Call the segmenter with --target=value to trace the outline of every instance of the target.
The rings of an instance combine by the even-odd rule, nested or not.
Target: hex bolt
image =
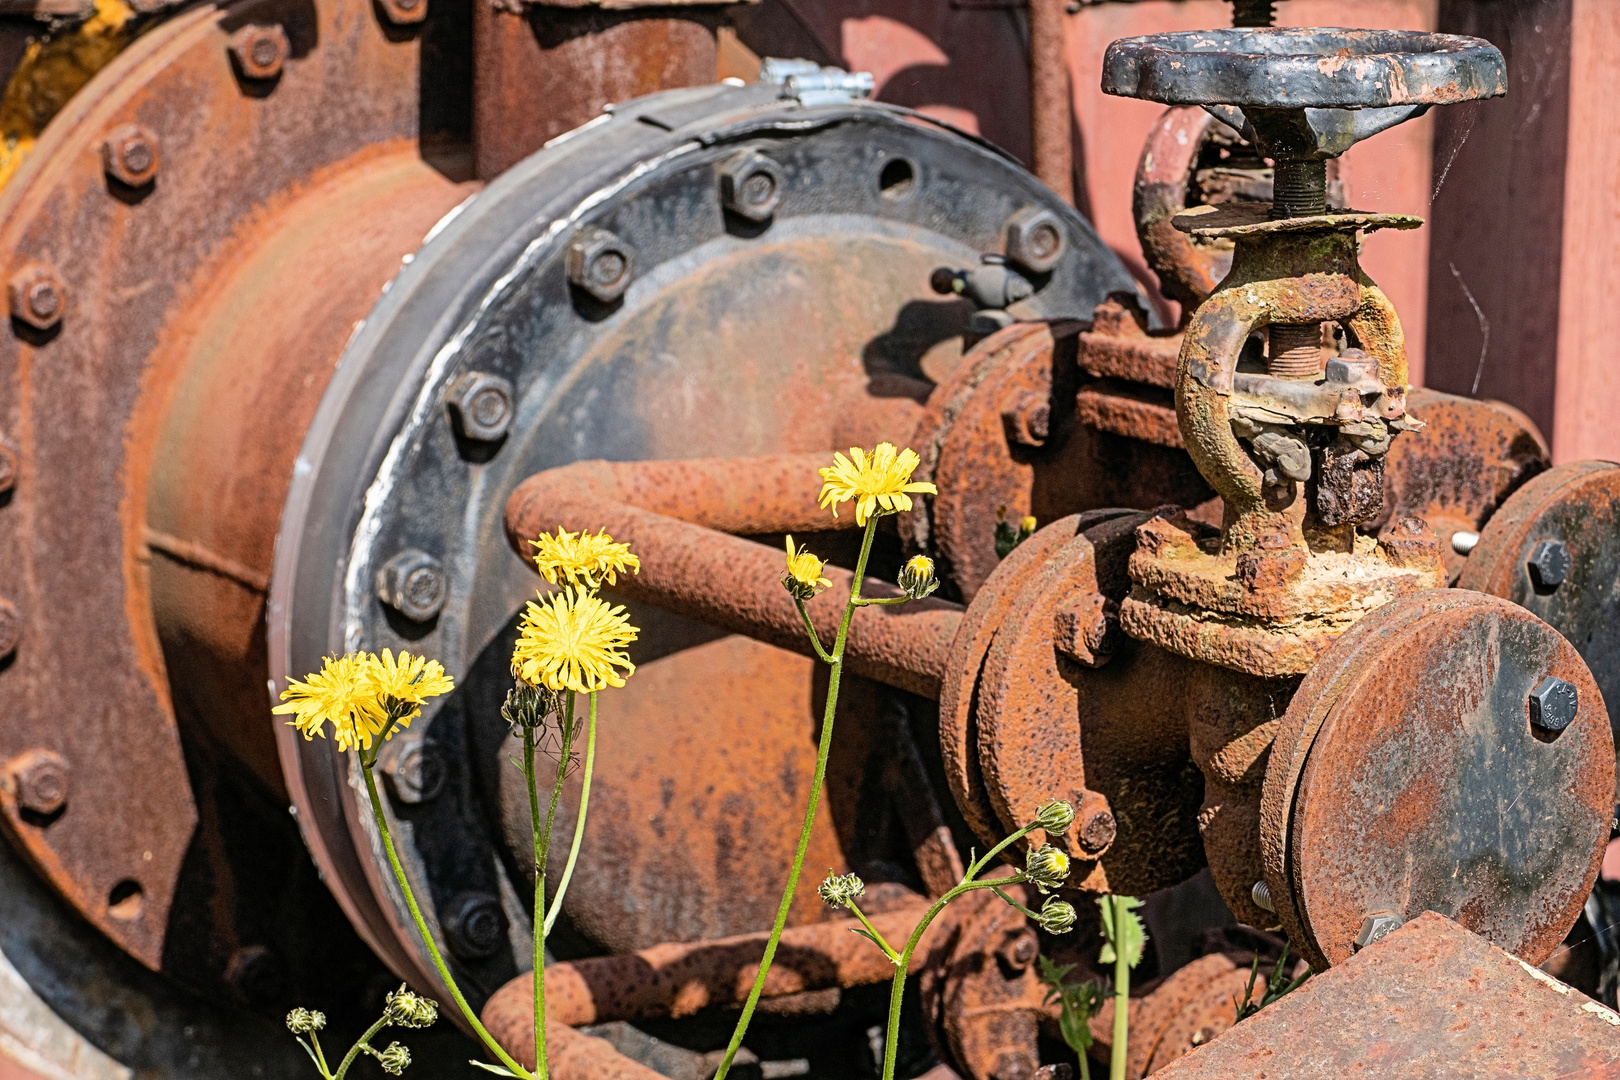
[[[10,656],[17,648],[22,630],[22,622],[20,613],[15,605],[5,597],[0,597],[0,659]]]
[[[1548,732],[1561,732],[1577,718],[1579,705],[1577,688],[1567,681],[1548,675],[1540,681],[1530,693],[1528,701],[1530,721],[1533,726]]]
[[[1355,950],[1359,951],[1404,925],[1404,920],[1395,913],[1385,911],[1368,914],[1365,918],[1353,946]]]
[[[1007,222],[1005,255],[1008,259],[1035,273],[1044,273],[1055,267],[1065,251],[1066,241],[1062,224],[1054,213],[1042,207],[1026,207],[1013,215]]]
[[[1077,839],[1083,852],[1090,856],[1098,856],[1111,845],[1117,834],[1117,821],[1109,810],[1098,810],[1087,817],[1079,830]]]
[[[1043,447],[1050,434],[1050,401],[1048,395],[1034,391],[1025,391],[1017,396],[1001,413],[1007,437],[1014,444],[1034,448]]]
[[[463,436],[476,441],[493,442],[501,439],[508,433],[514,414],[514,388],[510,381],[500,376],[482,372],[467,372],[456,379],[447,392],[447,404]]]
[[[115,128],[102,143],[101,156],[104,170],[111,179],[130,187],[139,188],[149,183],[156,177],[159,167],[158,139],[154,132],[140,124],[130,123]]]
[[[783,170],[779,164],[755,150],[745,150],[731,156],[722,167],[720,175],[721,200],[724,208],[752,222],[763,222],[773,215],[780,203],[783,183]]]
[[[431,801],[443,791],[447,777],[446,761],[442,750],[419,739],[407,741],[395,739],[386,744],[382,757],[382,769],[396,800],[401,803],[415,805]]]
[[[1003,944],[998,954],[1011,972],[1025,971],[1034,961],[1039,951],[1039,945],[1034,933],[1023,932]]]
[[[618,299],[627,289],[634,272],[634,250],[608,230],[591,227],[582,231],[569,247],[566,259],[567,276],[574,285],[599,301],[606,303]]]
[[[1263,880],[1255,882],[1251,890],[1251,898],[1256,906],[1269,913],[1276,914],[1276,908],[1270,892],[1269,885]]]
[[[417,548],[407,548],[391,557],[377,572],[377,591],[380,600],[406,618],[416,622],[428,622],[444,608],[448,591],[446,577],[441,561]]]
[[[16,455],[6,446],[0,443],[0,496],[12,490],[15,486],[17,473],[17,462]]]
[[[229,39],[228,50],[242,76],[249,79],[262,80],[273,79],[281,73],[290,53],[290,40],[281,24],[263,25],[250,25],[239,28]]]
[[[1527,570],[1535,586],[1539,589],[1555,590],[1567,577],[1572,566],[1572,559],[1567,547],[1562,541],[1554,539],[1537,541],[1527,561]]]
[[[447,906],[443,922],[447,942],[451,951],[462,960],[480,960],[489,958],[498,952],[506,935],[507,920],[496,896],[483,892],[466,892],[458,895]]]
[[[13,274],[8,282],[8,300],[10,313],[12,317],[38,330],[49,330],[60,322],[64,314],[67,297],[66,286],[54,268],[45,263],[36,261],[26,265]]]
[[[57,753],[42,749],[32,749],[14,758],[6,766],[7,779],[20,809],[41,815],[51,815],[62,809],[68,797],[70,769],[67,761]]]
[[[410,25],[423,22],[427,18],[428,6],[427,0],[379,0],[379,4],[385,16],[390,23],[397,25]]]

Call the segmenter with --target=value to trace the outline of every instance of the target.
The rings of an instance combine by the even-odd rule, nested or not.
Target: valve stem
[[[1326,160],[1289,161],[1276,160],[1274,171],[1274,193],[1270,216],[1272,220],[1323,214],[1327,212]]]
[[[1305,324],[1272,324],[1269,329],[1268,373],[1274,377],[1296,379],[1315,379],[1322,371],[1320,323]]]
[[[1233,28],[1260,28],[1269,27],[1274,24],[1274,0],[1233,0]]]

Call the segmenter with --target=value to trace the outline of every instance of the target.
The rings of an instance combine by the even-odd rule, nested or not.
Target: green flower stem
[[[586,753],[583,767],[581,799],[574,833],[567,861],[548,915],[544,923],[544,933],[548,936],[557,917],[573,874],[582,842],[592,782],[596,742],[598,707],[598,695],[593,691],[590,696],[590,710],[588,724]]]
[[[1036,912],[1019,903],[1006,894],[998,887],[994,887],[994,890],[998,896],[1010,906],[1027,917],[1033,920],[1039,921],[1040,915]]]
[[[546,1060],[544,1016],[544,942],[548,924],[546,920],[545,877],[556,812],[572,748],[575,694],[570,690],[565,707],[558,751],[558,769],[543,831],[540,824],[539,804],[534,765],[534,730],[528,727],[524,729],[525,754],[524,769],[531,811],[531,832],[534,846],[535,866],[533,932],[533,967],[531,979],[534,1005],[534,1036],[536,1051],[536,1076],[543,1080],[548,1074]]]
[[[525,1080],[535,1080],[534,1075],[517,1063],[486,1030],[458,987],[432,937],[397,854],[383,810],[372,771],[374,760],[367,762],[362,756],[362,771],[375,818],[392,870],[401,889],[413,919],[437,971],[458,1007],[482,1041],[510,1072]]]
[[[330,1076],[330,1070],[325,1058],[324,1053],[319,1043],[317,1031],[310,1030],[310,1039],[314,1049],[313,1052],[317,1060],[317,1063],[323,1074]]]
[[[832,656],[827,653],[821,643],[817,632],[801,599],[794,597],[794,601],[800,614],[810,640],[818,657],[824,662],[830,664],[834,663]]]
[[[352,1045],[347,1054],[340,1064],[332,1080],[342,1080],[352,1063],[362,1050],[368,1048],[370,1040],[388,1024],[387,1016],[385,1015],[375,1023]]]
[[[1115,1009],[1113,1021],[1113,1041],[1110,1060],[1110,1080],[1125,1080],[1127,1056],[1128,1028],[1128,1007],[1130,976],[1130,964],[1125,942],[1124,924],[1130,914],[1121,897],[1112,895],[1107,900],[1113,907],[1112,923],[1119,941],[1113,946],[1116,954],[1114,982],[1115,986]]]
[[[911,601],[912,597],[903,595],[898,597],[878,598],[864,598],[854,601],[855,606],[874,606],[902,604]]]
[[[866,929],[875,943],[881,948],[892,962],[898,964],[901,958],[870,922],[863,912],[859,909],[858,905],[851,900],[847,905]]]
[[[753,986],[714,1080],[725,1080],[757,1006],[795,895],[819,805],[831,743],[848,631],[857,602],[874,538],[878,517],[874,515],[868,518],[860,554],[854,571],[850,599],[842,615],[832,652],[827,661],[830,665],[829,683],[816,764],[794,860]]]

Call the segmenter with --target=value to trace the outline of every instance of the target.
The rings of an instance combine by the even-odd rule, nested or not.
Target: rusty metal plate
[[[1536,964],[1547,958],[1573,923],[1594,881],[1612,817],[1613,744],[1602,698],[1585,664],[1566,640],[1532,614],[1497,598],[1455,590],[1441,590],[1393,601],[1357,624],[1328,651],[1294,697],[1268,767],[1261,822],[1267,877],[1283,925],[1316,967],[1349,959],[1366,918],[1384,911],[1404,920],[1435,909]],[[1573,722],[1556,733],[1532,727],[1530,692],[1549,675],[1575,686],[1581,706]]]
[[[1169,1080],[1301,1080],[1366,1075],[1438,1080],[1508,1076],[1592,1080],[1620,1076],[1620,1016],[1524,963],[1443,916],[1425,912],[1342,965],[1316,975],[1298,989],[1154,1075]]]

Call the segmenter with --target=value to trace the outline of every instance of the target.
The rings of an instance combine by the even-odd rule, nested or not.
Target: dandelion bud
[[[898,585],[912,600],[921,600],[937,589],[939,584],[936,575],[934,562],[926,556],[918,555],[908,560],[901,569],[898,576]]]
[[[792,538],[789,534],[786,538],[786,571],[781,580],[784,587],[797,600],[806,601],[812,598],[822,589],[830,586],[831,582],[824,576],[825,562],[805,549],[796,547]]]
[[[398,1042],[392,1042],[385,1050],[375,1055],[380,1067],[388,1074],[398,1076],[412,1063],[409,1050]]]
[[[1075,811],[1070,803],[1059,800],[1051,800],[1038,807],[1034,823],[1049,833],[1061,833],[1067,829],[1075,818]]]
[[[1029,537],[1037,530],[1038,524],[1037,519],[1031,515],[1026,515],[1021,519],[1019,527],[1019,537],[1020,541]]]
[[[295,1034],[300,1035],[318,1031],[324,1028],[327,1020],[322,1012],[309,1010],[302,1007],[292,1009],[287,1016],[286,1021],[287,1027]]]
[[[1062,852],[1048,844],[1029,851],[1026,857],[1026,878],[1038,886],[1043,893],[1062,885],[1069,875],[1069,858]]]
[[[384,1015],[390,1024],[410,1028],[426,1028],[437,1020],[437,1007],[436,1002],[411,992],[403,983],[398,991],[391,992],[387,995]]]
[[[561,711],[560,695],[543,686],[533,686],[519,679],[509,693],[501,709],[501,716],[515,729],[537,729],[544,726],[547,716]]]
[[[1043,930],[1053,935],[1067,933],[1072,929],[1077,919],[1076,910],[1071,904],[1054,896],[1048,898],[1039,913],[1038,921]]]
[[[836,907],[850,907],[855,899],[864,894],[864,882],[854,873],[837,875],[830,872],[817,891],[826,904]]]

